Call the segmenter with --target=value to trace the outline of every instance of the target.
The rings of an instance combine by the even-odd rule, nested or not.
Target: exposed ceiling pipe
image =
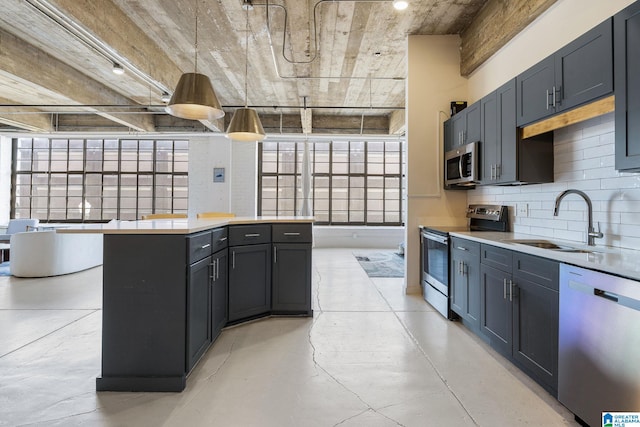
[[[307,64],[316,60],[319,53],[319,49],[317,43],[318,36],[317,31],[317,18],[316,13],[319,5],[328,2],[332,3],[347,2],[389,2],[392,0],[321,0],[316,3],[314,7],[313,27],[315,50],[313,58],[307,61],[294,61],[286,57],[285,51],[288,16],[287,10],[284,6],[276,4],[270,4],[268,0],[266,3],[253,3],[253,6],[261,6],[266,8],[266,21],[268,41],[276,74],[279,78],[284,79],[309,80],[328,79],[337,79],[360,80],[368,79],[381,80],[391,80],[404,81],[405,77],[382,77],[360,76],[285,76],[280,73],[276,57],[275,48],[272,40],[269,12],[269,7],[281,8],[285,15],[284,24],[282,46],[282,55],[285,60],[292,64]]]

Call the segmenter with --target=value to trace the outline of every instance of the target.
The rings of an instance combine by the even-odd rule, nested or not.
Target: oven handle
[[[422,236],[427,239],[431,240],[444,244],[448,244],[448,238],[443,236],[425,231],[422,231]]]

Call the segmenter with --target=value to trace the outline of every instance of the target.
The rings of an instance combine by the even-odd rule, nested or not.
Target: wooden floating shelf
[[[522,128],[522,138],[524,139],[558,129],[615,111],[615,95],[607,97],[575,109],[554,116],[548,119],[526,126]]]

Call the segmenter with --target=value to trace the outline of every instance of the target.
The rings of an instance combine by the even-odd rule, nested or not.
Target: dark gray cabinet
[[[272,224],[273,256],[272,297],[272,314],[304,314],[308,315],[312,313],[311,304],[311,269],[312,233],[311,224],[292,224]]]
[[[481,117],[480,102],[476,102],[463,110],[456,114],[445,123],[444,142],[445,152],[467,143],[479,141],[481,136]]]
[[[274,277],[278,284],[277,314],[311,315],[311,223],[302,223],[289,227],[274,226],[278,233],[274,244],[278,246],[277,259],[272,259],[271,224],[259,223],[216,228],[192,234],[104,234],[102,350],[102,371],[96,382],[97,391],[183,391],[187,376],[226,325],[236,323],[277,312],[271,307],[272,262],[282,267]]]
[[[614,16],[615,71],[615,166],[617,170],[626,171],[640,171],[640,95],[640,42],[640,3],[636,2]]]
[[[229,227],[229,253],[228,290],[228,323],[234,323],[251,318],[268,315],[271,307],[271,225],[235,225]]]
[[[452,237],[451,242],[450,277],[451,295],[451,309],[462,318],[463,324],[473,331],[478,331],[480,323],[480,244],[464,239]]]
[[[211,256],[211,273],[212,277],[211,286],[212,305],[211,312],[211,330],[212,342],[216,339],[228,321],[227,309],[228,291],[228,280],[227,276],[228,262],[228,249],[222,249]]]
[[[612,20],[608,19],[524,72],[516,78],[518,94],[517,117],[517,126],[523,126],[547,117],[558,112],[564,111],[613,93],[613,55]]]
[[[211,325],[210,319],[212,302],[210,281],[211,273],[211,257],[209,256],[189,266],[187,286],[187,311],[188,315],[187,326],[187,370],[191,370],[212,342]]]
[[[483,244],[481,248],[481,315],[481,333],[491,346],[510,359],[525,372],[554,395],[557,395],[558,318],[559,301],[558,288],[559,263],[554,261]]]

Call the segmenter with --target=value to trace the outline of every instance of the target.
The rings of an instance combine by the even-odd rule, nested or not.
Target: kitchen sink
[[[539,248],[552,250],[560,252],[573,253],[590,253],[601,252],[595,248],[591,249],[591,248],[588,249],[570,246],[565,244],[560,244],[552,241],[539,239],[515,239],[509,240],[505,239],[504,241],[508,243],[522,244],[525,245]]]

